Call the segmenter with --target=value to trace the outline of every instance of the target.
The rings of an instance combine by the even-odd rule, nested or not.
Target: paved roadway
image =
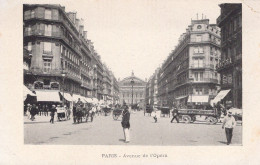
[[[187,145],[185,146],[194,145],[226,145],[226,140],[224,131],[221,127],[220,122],[216,125],[208,125],[202,122],[196,122],[192,124],[176,123],[170,123],[170,118],[166,117],[161,117],[156,124],[151,116],[143,116],[143,112],[138,112],[131,114],[130,121],[131,127],[130,131],[131,137],[131,143],[124,143],[123,139],[124,137],[121,125],[121,119],[117,120],[118,121],[113,120],[112,116],[96,116],[93,122],[76,124],[72,124],[72,120],[57,122],[53,124],[48,123],[50,117],[36,116],[36,121],[31,121],[24,117],[24,144],[54,144],[77,145],[173,145],[178,146]],[[231,145],[242,145],[242,127],[240,124],[234,129],[234,133]]]

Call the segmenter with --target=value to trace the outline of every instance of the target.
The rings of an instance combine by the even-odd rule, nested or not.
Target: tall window
[[[45,73],[49,73],[51,69],[51,61],[49,60],[44,60],[43,65],[43,72]]]
[[[204,53],[203,47],[199,47],[199,53]]]
[[[30,42],[28,42],[28,43],[27,49],[30,53],[32,49],[32,43]]]
[[[51,10],[47,9],[45,9],[45,19],[51,19]]]
[[[45,25],[45,35],[47,36],[51,36],[52,34],[52,25]]]
[[[52,49],[51,48],[51,43],[49,42],[43,42],[43,52],[46,53],[51,53]]]
[[[35,11],[33,9],[31,12],[31,18],[34,18],[35,16]]]

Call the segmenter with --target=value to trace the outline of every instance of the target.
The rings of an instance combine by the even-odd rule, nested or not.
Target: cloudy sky
[[[190,23],[191,19],[196,19],[198,13],[199,18],[201,19],[203,13],[205,17],[210,19],[210,23],[216,23],[216,19],[220,14],[220,8],[218,5],[221,1],[206,1],[184,0],[182,1],[172,0],[109,0],[95,0],[90,1],[76,1],[72,3],[71,1],[64,1],[60,4],[65,6],[67,11],[77,11],[77,17],[84,19],[85,30],[88,30],[88,38],[94,42],[95,49],[101,56],[102,61],[108,65],[114,73],[116,77],[121,79],[130,75],[133,69],[136,76],[142,79],[149,78],[157,67],[162,63],[174,48],[178,41],[179,36],[182,34]]]

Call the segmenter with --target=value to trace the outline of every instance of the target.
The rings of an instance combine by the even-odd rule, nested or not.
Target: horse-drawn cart
[[[111,110],[111,108],[109,107],[103,107],[102,110],[105,116],[108,116],[110,114]]]
[[[168,107],[160,107],[157,109],[161,110],[161,115],[163,115],[163,117],[168,116],[170,117],[170,108]]]
[[[210,110],[194,109],[179,109],[178,112],[180,119],[186,123],[192,123],[196,121],[198,117],[199,118],[205,117],[204,118],[205,121],[206,119],[207,124],[216,124],[218,121],[219,116],[217,114],[215,110]]]

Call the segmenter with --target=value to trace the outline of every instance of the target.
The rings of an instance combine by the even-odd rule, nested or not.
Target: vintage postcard
[[[258,40],[260,19],[260,2],[251,0],[246,1],[162,0],[164,1],[148,0],[120,1],[116,0],[60,1],[23,1],[15,2],[2,0],[1,7],[2,18],[0,36],[5,61],[1,68],[2,79],[1,96],[5,100],[0,112],[7,116],[0,122],[4,125],[0,153],[0,163],[25,164],[123,164],[202,164],[258,164],[259,124],[256,119],[259,114],[257,109],[259,90],[258,84],[259,44]]]

